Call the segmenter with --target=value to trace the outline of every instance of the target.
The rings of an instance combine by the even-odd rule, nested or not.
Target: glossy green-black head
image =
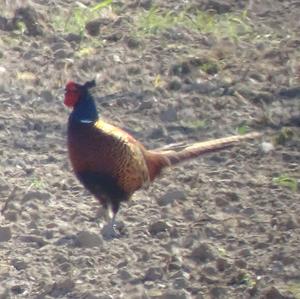
[[[93,81],[88,81],[83,85],[70,81],[66,84],[65,93],[64,104],[69,107],[74,108],[70,116],[70,121],[73,122],[90,123],[98,120],[98,115],[93,97],[88,90],[96,85],[95,80],[91,80]]]

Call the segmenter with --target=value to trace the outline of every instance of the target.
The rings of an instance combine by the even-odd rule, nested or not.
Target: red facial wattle
[[[79,99],[80,97],[80,91],[77,84],[72,81],[71,81],[67,83],[66,88],[64,102],[65,105],[69,107],[74,107]]]

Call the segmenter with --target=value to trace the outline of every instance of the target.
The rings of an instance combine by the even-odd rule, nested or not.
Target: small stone
[[[10,298],[9,291],[9,289],[7,288],[2,287],[4,286],[0,286],[0,299],[5,299]]]
[[[254,248],[257,249],[265,249],[269,247],[271,245],[267,242],[259,242],[255,244],[254,243]]]
[[[175,261],[168,264],[168,269],[170,272],[173,271],[177,271],[181,269],[182,267],[182,263],[179,261]]]
[[[184,278],[177,278],[173,281],[173,285],[175,289],[184,289],[188,287],[188,283],[186,279]]]
[[[193,221],[195,221],[197,219],[197,215],[195,213],[194,209],[191,208],[183,211],[183,216],[184,216],[186,220]]]
[[[40,97],[46,101],[47,102],[51,102],[53,99],[54,98],[51,92],[52,91],[47,90],[43,90],[40,95]]]
[[[16,285],[11,287],[11,292],[15,295],[19,295],[23,293],[24,293],[24,292],[26,288],[26,286],[24,285]]]
[[[187,237],[183,238],[182,242],[182,246],[185,248],[191,248],[193,246],[195,239],[196,238],[192,235],[188,235],[190,236],[185,236]]]
[[[148,10],[152,7],[153,3],[153,1],[151,0],[141,0],[139,3],[140,6],[147,10]]]
[[[86,293],[82,294],[81,298],[88,299],[112,299],[114,298],[109,295],[105,295],[101,294],[102,295],[96,295],[92,293],[94,292],[84,292]]]
[[[48,240],[53,238],[54,234],[54,232],[50,230],[45,230],[42,234],[47,240],[48,238]]]
[[[267,153],[268,153],[274,150],[275,149],[273,144],[269,142],[262,142],[260,145],[261,151],[266,154]]]
[[[215,259],[215,254],[213,251],[213,250],[212,246],[206,243],[202,243],[192,250],[192,252],[190,256],[195,262],[206,262]]]
[[[210,291],[211,297],[215,299],[224,299],[228,298],[226,289],[222,287],[213,287]]]
[[[241,259],[237,259],[235,262],[235,264],[238,268],[245,269],[247,266],[247,262],[246,264],[245,260]]]
[[[217,197],[215,200],[216,205],[219,207],[223,207],[228,205],[228,201],[222,197]]]
[[[69,273],[71,268],[72,268],[71,264],[69,263],[63,263],[59,265],[59,269],[64,272]]]
[[[186,272],[183,269],[182,271],[182,266],[180,270],[179,268],[179,271],[177,271],[170,276],[171,279],[182,278],[190,279],[188,278],[190,278],[190,274]],[[175,257],[171,258],[174,259],[174,258]]]
[[[7,72],[7,69],[5,67],[1,66],[0,67],[0,74],[2,75]],[[1,59],[1,54],[0,57]]]
[[[250,216],[254,214],[255,214],[255,210],[252,208],[248,207],[248,208],[243,209],[243,211],[242,211],[245,215]]]
[[[34,58],[38,55],[36,51],[34,50],[30,50],[26,52],[25,52],[23,56],[23,59],[28,60],[30,60]]]
[[[285,225],[287,230],[289,230],[297,228],[297,224],[295,219],[291,216],[289,217],[288,218]]]
[[[14,23],[18,23],[15,21],[20,21],[20,20],[24,23],[26,27],[26,31],[25,33],[30,36],[34,36],[41,35],[43,34],[43,30],[41,24],[39,24],[39,16],[38,14],[33,7],[29,6],[25,6],[27,7],[20,7],[16,9],[14,19]]]
[[[7,213],[6,211],[4,215],[5,219],[6,219],[11,222],[13,222],[17,221],[18,217],[18,213],[14,211],[7,211]]]
[[[168,89],[173,91],[177,91],[181,89],[182,84],[181,83],[178,79],[175,79],[171,80],[168,84]]]
[[[25,201],[36,199],[40,200],[44,200],[45,201],[50,199],[51,197],[50,193],[41,191],[28,191],[23,198],[23,202],[27,202]]]
[[[79,244],[79,246],[85,248],[98,247],[102,245],[103,243],[103,242],[99,235],[95,233],[93,233],[86,231],[80,231],[77,236]]]
[[[31,235],[25,235],[20,237],[20,240],[25,243],[35,243],[38,247],[42,247],[48,244],[49,244],[49,243],[45,241],[42,237]]]
[[[128,271],[124,269],[120,269],[118,272],[118,274],[121,280],[123,281],[127,281],[131,279],[132,277],[132,276]]]
[[[192,297],[184,290],[168,290],[164,292],[164,293],[157,297],[157,299],[189,299]]]
[[[156,222],[155,222],[151,224],[150,225],[148,229],[151,235],[157,235],[159,233],[167,231],[170,227],[171,226],[167,223],[161,220]]]
[[[165,122],[172,122],[177,120],[177,109],[175,107],[169,106],[168,109],[165,110],[160,113],[160,119]]]
[[[206,9],[210,9],[215,11],[219,14],[224,14],[230,12],[232,8],[232,5],[227,1],[217,0],[219,1],[214,0],[210,0],[207,5]]]
[[[128,75],[137,75],[141,73],[141,67],[138,65],[130,65],[132,66],[128,66],[127,71]]]
[[[266,288],[262,291],[262,295],[261,298],[264,299],[287,299],[289,298],[281,294],[279,290],[273,286],[271,287]]]
[[[64,37],[66,41],[68,41],[70,43],[75,42],[73,43],[78,43],[80,42],[82,38],[80,34],[70,33],[68,34]]]
[[[162,279],[163,275],[163,272],[161,267],[151,267],[146,271],[144,279],[146,281],[154,281]]]
[[[13,259],[12,261],[12,265],[13,265],[15,269],[19,271],[20,270],[26,269],[28,266],[26,262],[22,260],[18,259]]]
[[[138,111],[141,111],[147,109],[151,109],[153,106],[153,101],[145,100],[146,101],[142,101],[138,108]]]
[[[0,178],[0,192],[3,193],[1,192],[6,192],[10,190],[10,188],[6,181],[5,180]]]
[[[211,266],[205,266],[207,267],[203,267],[202,270],[203,273],[210,276],[216,276],[217,274],[217,272],[215,268]]]
[[[6,242],[10,240],[12,236],[11,234],[11,230],[10,227],[6,226],[7,227],[0,227],[0,242]]]
[[[79,242],[78,237],[74,235],[66,235],[59,239],[54,243],[57,246],[67,246],[71,247],[78,246]]]
[[[130,37],[129,36],[126,40],[126,45],[127,43],[128,48],[133,49],[135,49],[139,47],[140,45],[140,41],[138,39]]]
[[[179,64],[175,64],[171,67],[170,71],[170,75],[172,75],[180,77],[184,76],[190,73],[191,73],[191,67],[189,63],[188,62],[184,62]]]
[[[158,200],[158,204],[161,206],[163,206],[171,204],[175,201],[178,200],[186,200],[186,197],[183,191],[175,188],[169,190]]]
[[[127,266],[128,265],[128,261],[127,260],[123,260],[125,261],[122,261],[119,263],[117,265],[118,268],[122,268]]]
[[[121,32],[115,32],[109,35],[105,36],[105,40],[112,42],[116,42],[120,40],[123,36]]]
[[[67,278],[65,279],[54,283],[52,290],[50,294],[53,297],[62,297],[68,293],[73,289],[75,285],[74,281],[69,278]]]
[[[166,136],[167,134],[167,132],[165,128],[163,127],[160,127],[152,129],[148,135],[148,138],[153,139],[159,139]]]
[[[296,86],[294,87],[287,88],[283,88],[279,91],[279,95],[282,96],[286,98],[292,98],[296,97],[300,95],[300,86]]]
[[[238,254],[238,255],[242,257],[246,257],[251,256],[251,253],[249,249],[245,248],[245,249],[240,250]]]
[[[63,59],[71,57],[74,54],[71,51],[63,49],[60,49],[56,51],[55,50],[54,55],[55,59]]]
[[[238,193],[236,192],[226,192],[226,197],[233,202],[237,202],[240,201],[240,197]]]
[[[89,35],[94,36],[96,36],[100,34],[100,29],[101,21],[99,20],[93,20],[87,23],[86,24],[85,28]]]
[[[223,258],[218,258],[216,261],[216,266],[218,270],[218,271],[222,272],[226,270],[229,266],[229,264],[227,260]]]

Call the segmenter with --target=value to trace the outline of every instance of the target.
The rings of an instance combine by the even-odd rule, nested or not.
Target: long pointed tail
[[[173,165],[192,158],[199,156],[203,154],[212,152],[216,151],[233,146],[245,140],[254,139],[263,135],[257,132],[252,132],[254,133],[250,133],[243,135],[237,135],[208,141],[193,143],[195,144],[187,145],[185,148],[178,151],[174,150],[162,150],[156,152],[161,154],[169,160],[169,165]],[[179,148],[182,147],[180,144]]]
[[[257,132],[254,132],[243,135],[237,135],[208,141],[200,142],[184,146],[182,144],[174,145],[162,149],[152,150],[147,152],[147,162],[151,181],[160,173],[162,169],[168,166],[174,165],[189,159],[194,158],[206,153],[209,153],[220,150],[239,144],[241,141],[258,138],[263,135]]]

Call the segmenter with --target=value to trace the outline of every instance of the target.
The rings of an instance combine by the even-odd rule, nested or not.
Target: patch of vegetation
[[[67,16],[63,13],[54,14],[52,17],[52,25],[56,31],[62,31],[66,33],[74,33],[82,35],[84,33],[86,24],[90,21],[97,18],[104,9],[110,9],[112,2],[112,0],[105,0],[91,8],[82,4],[77,4],[78,6],[73,9]]]
[[[298,184],[297,179],[291,177],[285,174],[281,175],[279,177],[273,178],[273,183],[277,184],[278,185],[290,188],[293,192],[296,192],[298,189]]]
[[[94,47],[90,47],[86,46],[88,47],[82,47],[77,50],[75,54],[75,56],[81,58],[79,57],[93,56],[91,55],[95,54],[95,49]]]
[[[292,139],[294,135],[294,133],[292,129],[290,128],[285,128],[287,127],[283,128],[282,128],[278,134],[276,135],[275,139],[275,143],[278,144],[284,145],[288,141]]]
[[[243,284],[250,288],[252,288],[256,286],[256,280],[252,278],[252,276],[248,273],[241,273],[240,277],[238,278],[240,279],[239,282],[241,284]]]
[[[110,5],[111,3],[112,5],[112,0],[104,0],[94,6],[91,10],[93,11],[97,11],[106,7]]]
[[[287,290],[293,294],[293,297],[294,295],[296,299],[300,299],[300,281],[298,282],[293,282],[288,284],[287,286]]]
[[[221,15],[206,11],[197,10],[193,11],[184,10],[179,12],[169,11],[168,12],[162,11],[156,7],[152,7],[151,9],[138,15],[135,21],[135,25],[139,34],[142,35],[153,35],[161,33],[171,28],[182,27],[205,33],[211,33],[218,37],[228,37],[234,39],[236,39],[242,36],[250,34],[253,31],[246,13],[237,14],[229,13]]]
[[[16,78],[17,80],[30,82],[31,80],[31,82],[36,80],[37,79],[35,74],[31,73],[32,72],[28,72],[24,71],[26,72],[17,72],[16,74]]]
[[[27,191],[32,190],[30,189],[41,190],[45,189],[45,185],[46,186],[43,180],[39,178],[35,177],[32,177],[29,187],[28,186]]]
[[[162,86],[164,82],[159,74],[157,75],[156,76],[153,81],[153,84],[155,88],[158,88]]]
[[[223,257],[227,256],[227,254],[226,249],[220,246],[218,247],[217,248],[219,256]]]
[[[180,121],[180,123],[183,127],[194,130],[197,130],[205,128],[206,126],[207,125],[205,120],[197,119],[193,120],[184,120]]]
[[[218,73],[219,69],[219,68],[218,64],[212,61],[209,61],[209,62],[202,64],[200,68],[205,72],[208,74],[213,75]]]
[[[16,28],[15,32],[20,34],[24,34],[27,28],[26,27],[26,23],[25,25],[24,21],[20,20],[19,21],[18,20],[16,24]]]
[[[250,130],[249,126],[243,123],[243,124],[240,125],[237,129],[238,134],[242,135],[248,133]]]

